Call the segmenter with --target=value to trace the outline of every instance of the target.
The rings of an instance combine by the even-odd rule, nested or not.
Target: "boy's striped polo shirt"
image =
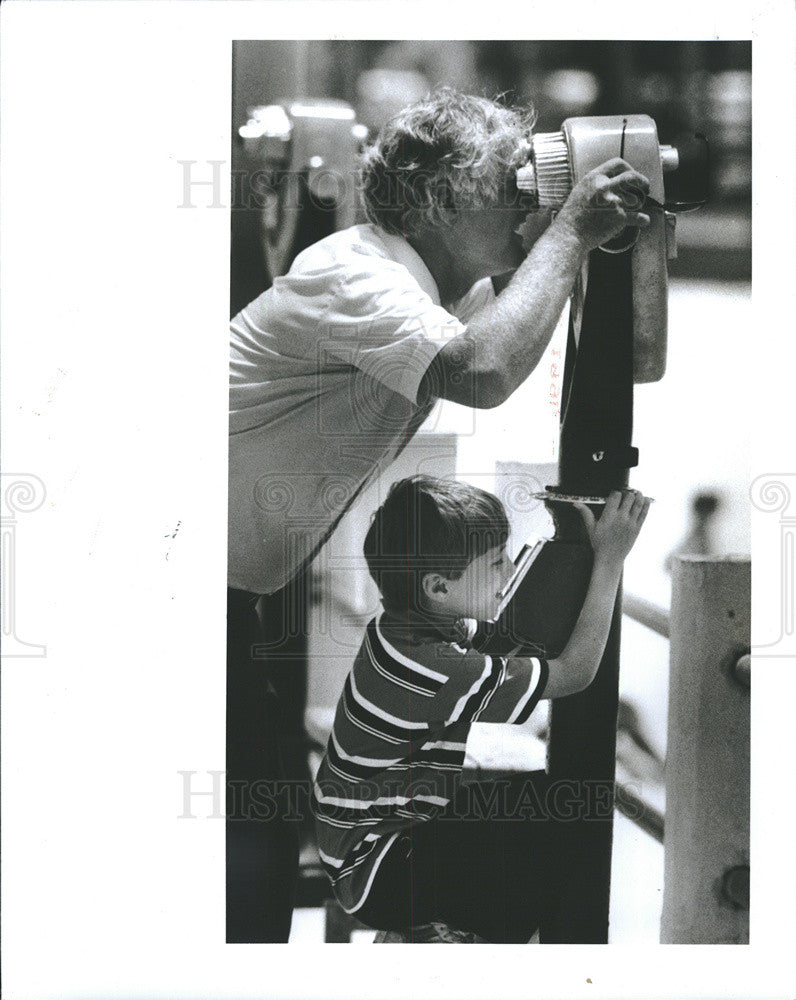
[[[543,693],[549,671],[545,659],[491,657],[473,650],[469,644],[475,631],[475,621],[444,629],[417,619],[401,623],[383,613],[370,622],[337,707],[333,729],[315,781],[313,798],[320,855],[339,901],[348,912],[356,911],[366,898],[381,859],[399,834],[413,823],[434,819],[448,806],[458,789],[469,730],[473,722],[521,723],[527,720]]]

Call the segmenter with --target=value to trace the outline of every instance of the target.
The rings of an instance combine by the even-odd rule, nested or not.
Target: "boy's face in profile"
[[[481,621],[494,620],[498,614],[501,592],[514,572],[514,566],[506,551],[505,545],[491,549],[471,562],[459,578],[454,580],[437,573],[428,573],[424,579],[424,596],[429,610],[436,615],[454,620],[463,617],[477,619]]]

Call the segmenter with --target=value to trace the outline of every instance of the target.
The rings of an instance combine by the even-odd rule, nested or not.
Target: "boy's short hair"
[[[385,607],[400,611],[420,611],[421,580],[424,574],[436,571],[451,579],[457,579],[472,561],[495,547],[505,545],[511,530],[503,505],[497,497],[470,484],[418,475],[397,482],[392,486],[384,502],[374,515],[364,543],[364,554],[371,574],[380,590]]]

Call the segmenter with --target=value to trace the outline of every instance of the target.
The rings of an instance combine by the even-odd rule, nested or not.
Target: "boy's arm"
[[[589,588],[575,628],[562,654],[550,661],[537,657],[493,657],[441,643],[435,647],[434,668],[446,679],[427,706],[416,698],[412,701],[415,718],[449,725],[455,722],[525,722],[539,699],[560,697],[582,691],[594,678],[606,643],[624,560],[639,532],[649,507],[649,500],[636,491],[613,492],[607,501],[601,518],[597,522],[586,505],[579,505],[594,549],[594,563]]]
[[[523,723],[539,700],[556,698],[576,693],[586,688],[593,680],[607,640],[622,569],[622,563],[601,561],[596,556],[587,594],[576,625],[567,645],[558,658],[546,661],[529,657],[511,657],[506,660],[506,675],[487,706],[478,714],[477,722]],[[525,699],[518,702],[518,692],[527,690]]]
[[[547,685],[542,695],[543,699],[551,699],[576,693],[588,687],[594,678],[607,641],[622,570],[621,563],[612,565],[599,562],[595,557],[589,588],[575,628],[565,648],[557,659],[548,660],[549,673]]]
[[[612,492],[606,503],[602,516],[597,522],[586,505],[578,505],[587,526],[594,551],[594,562],[588,591],[574,630],[565,648],[559,657],[548,662],[548,681],[541,698],[550,699],[574,694],[586,688],[594,679],[607,642],[624,560],[635,541],[649,509],[650,500],[636,491]]]

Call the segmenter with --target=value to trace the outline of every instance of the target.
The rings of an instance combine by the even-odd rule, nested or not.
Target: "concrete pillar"
[[[683,556],[675,561],[671,618],[670,683],[666,769],[666,790],[664,894],[661,933],[661,943],[749,943],[750,705],[749,671],[751,586],[750,559],[735,557],[719,559],[701,556]]]

